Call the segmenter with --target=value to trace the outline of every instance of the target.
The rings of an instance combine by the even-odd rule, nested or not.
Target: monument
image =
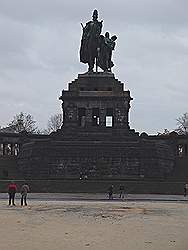
[[[98,22],[98,11],[94,10],[92,17],[92,21],[87,22],[85,28],[82,23],[83,32],[80,49],[80,62],[89,64],[88,65],[88,73],[92,73],[94,68],[95,62],[96,64],[96,73],[98,70],[98,66],[105,71],[110,71],[114,64],[111,60],[112,54],[112,50],[114,50],[115,46],[115,41],[117,38],[114,34],[110,39],[110,36],[109,32],[106,32],[104,37],[101,33],[102,31],[102,23],[103,21]]]
[[[84,176],[90,179],[116,179],[152,177],[161,178],[169,174],[174,169],[174,154],[173,147],[166,141],[148,137],[145,133],[141,135],[129,126],[129,115],[130,103],[132,99],[130,92],[122,82],[116,79],[112,71],[114,64],[112,60],[112,53],[115,47],[116,35],[110,36],[109,31],[102,35],[102,31],[103,21],[98,21],[98,11],[94,10],[92,20],[82,26],[83,30],[80,49],[80,62],[84,63],[88,65],[88,71],[83,74],[78,74],[78,78],[68,84],[68,90],[63,90],[59,99],[62,101],[63,121],[62,128],[56,132],[54,132],[46,139],[31,142],[23,145],[22,151],[19,156],[19,167],[25,178],[74,178],[78,179]]]

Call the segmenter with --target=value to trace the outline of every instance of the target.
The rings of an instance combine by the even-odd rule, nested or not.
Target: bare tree
[[[56,131],[61,128],[63,120],[62,114],[53,114],[55,115],[51,115],[48,121],[47,125],[47,129],[45,131],[46,133],[50,133]]]
[[[188,134],[188,112],[186,112],[177,119],[176,118],[177,124],[177,129],[175,131],[179,134]]]
[[[13,132],[17,133],[24,132],[33,133],[37,133],[37,129],[36,122],[33,118],[31,114],[27,114],[27,113],[20,112],[20,113],[15,115],[12,121],[8,124],[7,128],[10,128]]]

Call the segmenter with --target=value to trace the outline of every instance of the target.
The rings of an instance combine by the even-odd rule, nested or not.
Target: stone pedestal
[[[24,145],[19,160],[19,165],[22,172],[26,178],[79,178],[86,175],[88,179],[104,179],[142,178],[144,177],[161,178],[168,174],[173,168],[174,161],[171,147],[165,142],[161,142],[156,138],[151,138],[146,135],[141,136],[129,127],[129,111],[131,98],[129,90],[124,90],[123,83],[115,79],[114,75],[110,73],[95,73],[89,74],[78,75],[78,78],[69,84],[67,91],[63,90],[60,99],[63,103],[62,105],[64,118],[62,128],[58,131],[51,134],[48,140],[43,140]]]
[[[67,91],[63,90],[60,99],[63,103],[62,105],[64,117],[64,120],[61,133],[62,132],[64,136],[71,133],[73,137],[80,135],[84,137],[84,132],[87,137],[95,132],[95,135],[98,139],[106,137],[108,135],[116,134],[116,140],[118,139],[117,134],[120,136],[136,133],[129,128],[129,117],[128,119],[131,98],[129,90],[123,90],[123,83],[117,80],[112,73],[94,73],[90,74],[80,74],[77,79],[70,83]]]

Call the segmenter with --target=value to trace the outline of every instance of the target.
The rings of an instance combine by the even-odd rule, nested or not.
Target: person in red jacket
[[[8,189],[9,201],[9,207],[11,204],[11,202],[14,207],[15,205],[15,201],[14,203],[15,196],[17,189],[16,185],[13,181],[8,185]]]

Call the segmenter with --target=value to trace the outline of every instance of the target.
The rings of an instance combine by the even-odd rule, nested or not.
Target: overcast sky
[[[155,134],[162,131],[166,128],[172,131],[176,126],[176,118],[188,111],[188,13],[188,0],[126,0],[106,1],[97,0],[93,1],[83,0],[0,0],[0,125],[5,126],[12,119],[14,115],[22,111],[32,114],[40,128],[45,128],[47,121],[51,115],[61,112],[61,103],[58,99],[63,89],[67,89],[67,84],[76,78],[78,74],[86,72],[88,66],[80,63],[78,55],[82,30],[80,23],[84,24],[91,19],[92,13],[95,8],[99,10],[99,20],[103,20],[103,34],[107,31],[118,36],[113,58],[115,65],[113,71],[116,77],[125,84],[125,89],[129,89],[133,98],[130,111],[130,126],[139,132],[146,132],[150,134]]]

